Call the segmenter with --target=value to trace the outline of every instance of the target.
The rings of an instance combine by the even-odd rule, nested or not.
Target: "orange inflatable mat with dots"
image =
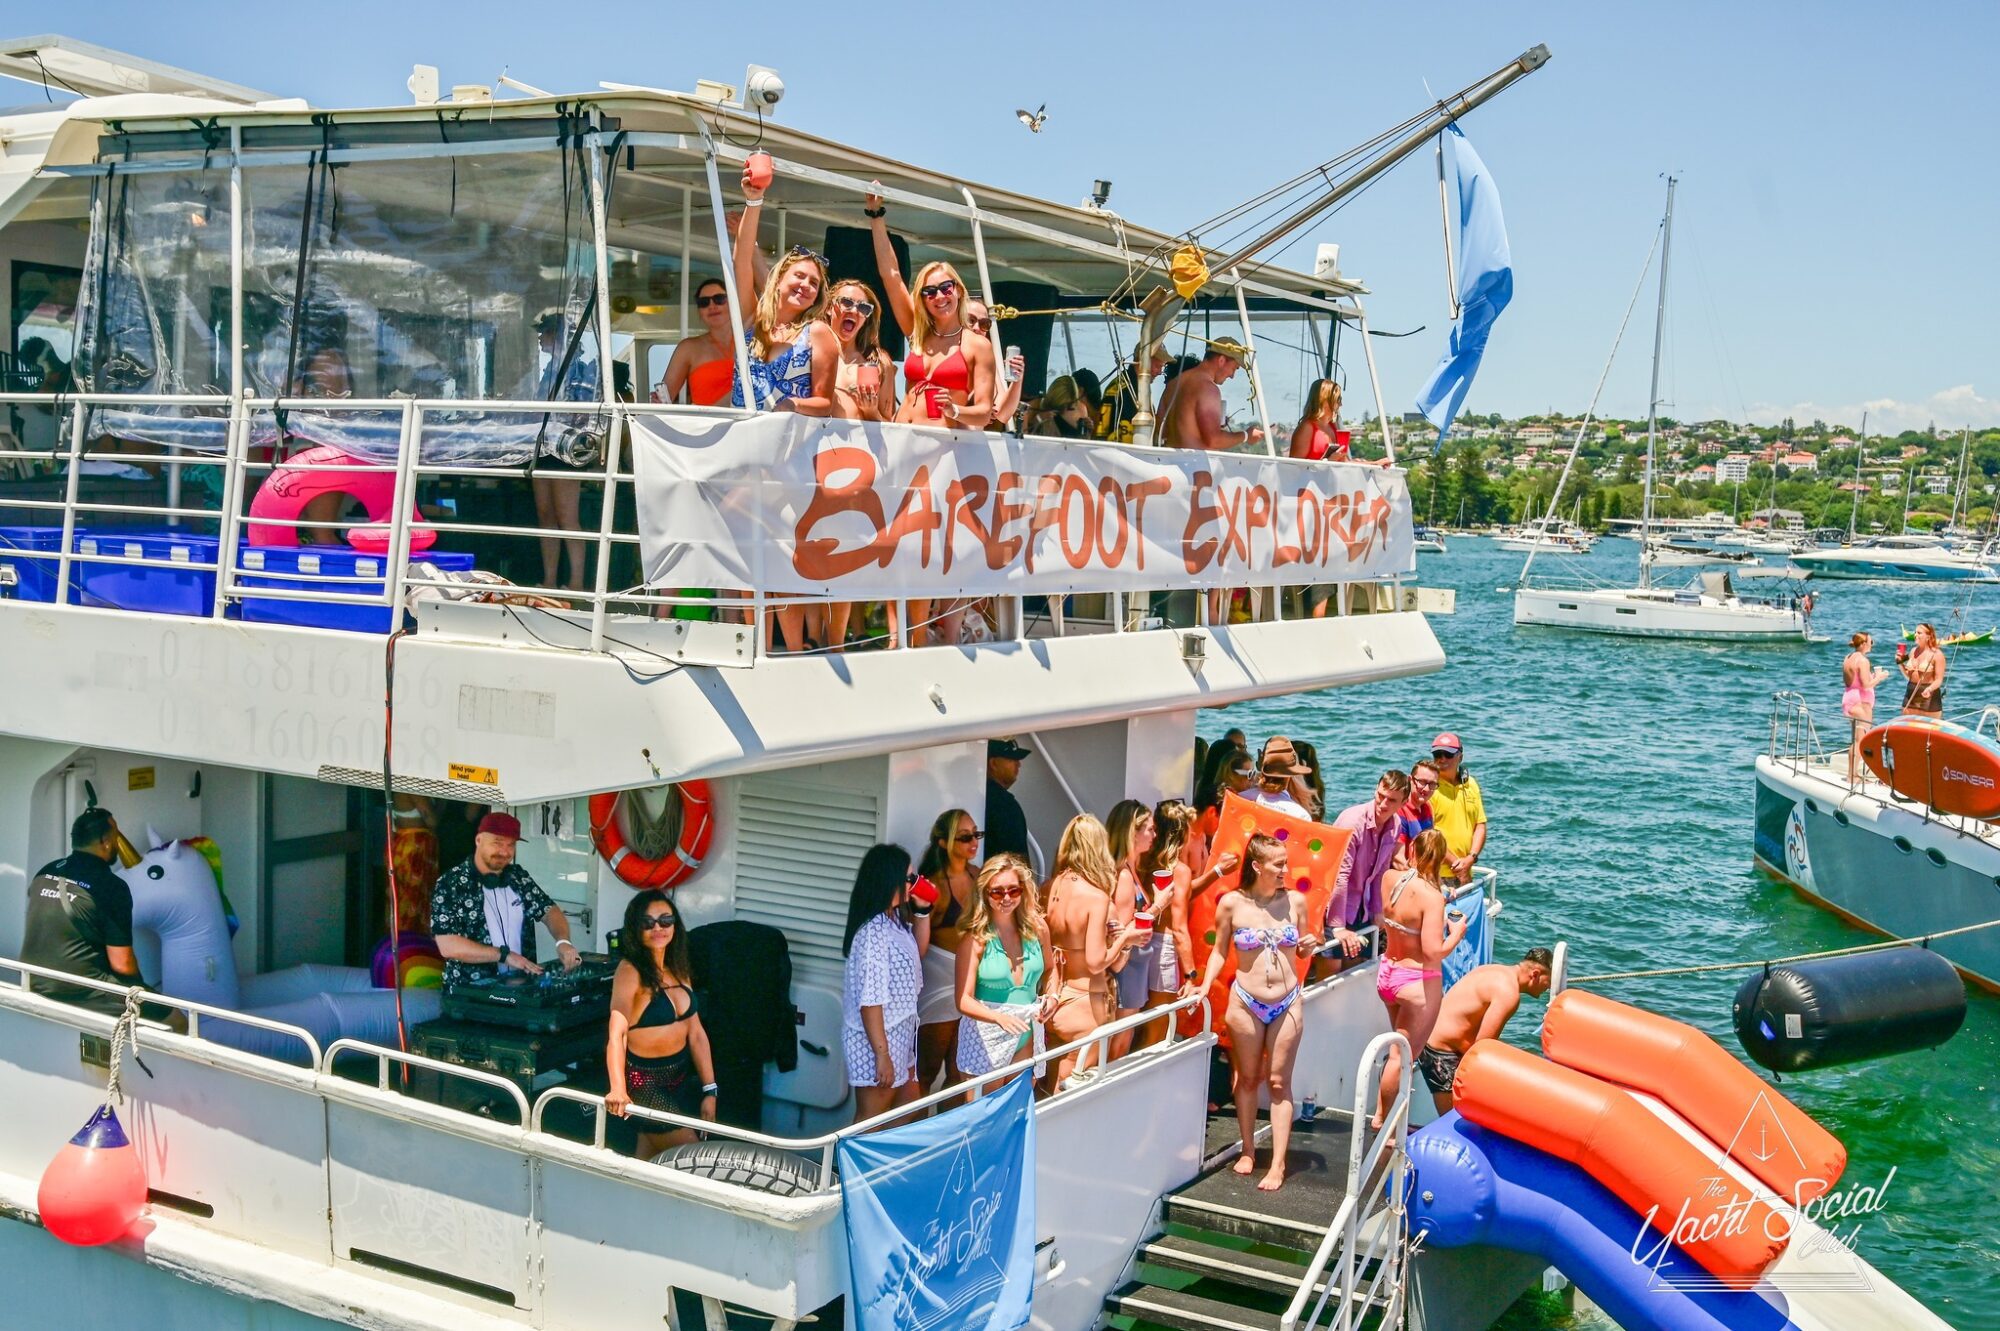
[[[1489,1038],[1477,1042],[1463,1057],[1453,1083],[1454,1105],[1465,1119],[1582,1168],[1664,1236],[1668,1236],[1711,1275],[1733,1289],[1749,1288],[1784,1248],[1791,1221],[1723,1175],[1707,1157],[1622,1089]]]
[[[1550,1001],[1543,1027],[1543,1052],[1553,1062],[1659,1098],[1782,1198],[1799,1205],[1825,1194],[1842,1175],[1848,1157],[1840,1141],[1705,1034],[1690,1025],[1584,991],[1568,989]]]

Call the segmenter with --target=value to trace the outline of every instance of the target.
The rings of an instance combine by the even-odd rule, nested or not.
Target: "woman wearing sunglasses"
[[[660,401],[672,403],[684,402],[699,406],[717,406],[728,402],[735,378],[734,341],[729,312],[727,288],[720,278],[710,277],[699,282],[694,295],[695,312],[706,330],[677,344],[660,385]]]
[[[931,1087],[942,1070],[953,1083],[957,1080],[953,1054],[959,1026],[957,954],[961,933],[976,900],[979,851],[984,836],[968,812],[952,808],[936,818],[916,870],[937,887],[941,897],[932,916],[930,944],[923,957],[924,984],[919,1001],[919,1081],[925,1087]]]
[[[607,1053],[609,1088],[604,1099],[609,1114],[623,1118],[631,1106],[713,1121],[716,1115],[716,1080],[712,1055],[692,988],[690,948],[676,907],[667,893],[654,889],[635,893],[628,902],[619,939],[620,962],[614,976]],[[655,1124],[638,1132],[638,1156],[648,1160],[670,1147],[696,1140],[696,1130]]]
[[[930,939],[930,915],[937,890],[912,870],[908,851],[894,844],[876,844],[863,857],[852,893],[842,949],[848,960],[844,979],[842,1045],[849,1083],[855,1094],[857,1123],[919,1098],[921,1091],[916,1072],[918,999],[923,983],[922,954]],[[920,905],[916,899],[918,889],[928,899]]]
[[[980,869],[974,897],[956,953],[956,1000],[960,1018],[957,1035],[956,1069],[971,1077],[1014,1063],[1032,1039],[1038,1053],[1043,1046],[1040,1023],[1045,1016],[1044,980],[1052,974],[1047,963],[1051,948],[1031,869],[1021,857],[1006,852],[993,857]]]
[[[827,264],[824,256],[798,245],[782,256],[759,291],[756,280],[758,235],[766,189],[756,183],[747,164],[741,181],[746,203],[734,243],[735,278],[749,352],[750,397],[741,382],[735,383],[731,405],[824,417],[833,405],[832,387],[839,354],[838,342],[831,328],[817,319],[826,298]]]

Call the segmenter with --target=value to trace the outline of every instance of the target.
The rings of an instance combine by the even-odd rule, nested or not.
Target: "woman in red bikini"
[[[997,361],[989,338],[969,328],[965,315],[969,292],[953,265],[935,260],[917,268],[914,295],[902,277],[886,224],[886,210],[880,195],[868,194],[865,199],[881,285],[890,312],[911,343],[904,367],[905,397],[895,419],[899,423],[980,430],[993,418]],[[930,629],[931,603],[927,600],[908,601],[909,646],[923,646]],[[938,635],[947,643],[957,642],[961,607],[954,606],[938,617]],[[898,638],[898,603],[890,602],[889,645],[895,648]]]
[[[1461,913],[1447,910],[1438,872],[1446,851],[1445,836],[1434,828],[1419,833],[1407,849],[1411,868],[1391,868],[1383,877],[1383,901],[1380,919],[1383,954],[1378,962],[1377,989],[1395,1029],[1404,1036],[1413,1052],[1424,1048],[1442,1004],[1441,962],[1463,939],[1468,923]],[[1401,1053],[1391,1046],[1370,1128],[1379,1129],[1401,1084]]]

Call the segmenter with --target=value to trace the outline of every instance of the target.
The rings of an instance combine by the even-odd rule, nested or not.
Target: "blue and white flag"
[[[923,1122],[839,1142],[838,1159],[849,1246],[851,1324],[860,1331],[1017,1331],[1029,1322],[1035,1263],[1034,1110],[1031,1079],[1026,1074],[968,1104]]]
[[[1456,176],[1460,218],[1458,282],[1459,316],[1453,327],[1446,351],[1416,399],[1419,410],[1438,430],[1440,447],[1469,390],[1483,354],[1492,325],[1511,300],[1513,285],[1510,250],[1497,189],[1480,158],[1455,124],[1448,127]]]

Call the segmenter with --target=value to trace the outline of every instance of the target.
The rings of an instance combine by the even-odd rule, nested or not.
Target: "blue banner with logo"
[[[1461,310],[1443,355],[1416,399],[1419,410],[1438,430],[1440,447],[1466,397],[1481,360],[1493,324],[1514,294],[1511,252],[1497,190],[1481,159],[1455,124],[1447,128],[1455,170],[1460,219],[1459,233],[1458,302]]]
[[[1457,946],[1441,962],[1442,984],[1445,991],[1471,970],[1492,960],[1491,937],[1488,923],[1486,894],[1483,887],[1469,892],[1451,902],[1451,909],[1463,912],[1467,920],[1466,933]]]
[[[1023,1075],[980,1099],[923,1122],[839,1142],[838,1159],[849,1246],[851,1323],[861,1331],[1014,1331],[1028,1324],[1034,1275],[1034,1110],[1030,1077]]]

